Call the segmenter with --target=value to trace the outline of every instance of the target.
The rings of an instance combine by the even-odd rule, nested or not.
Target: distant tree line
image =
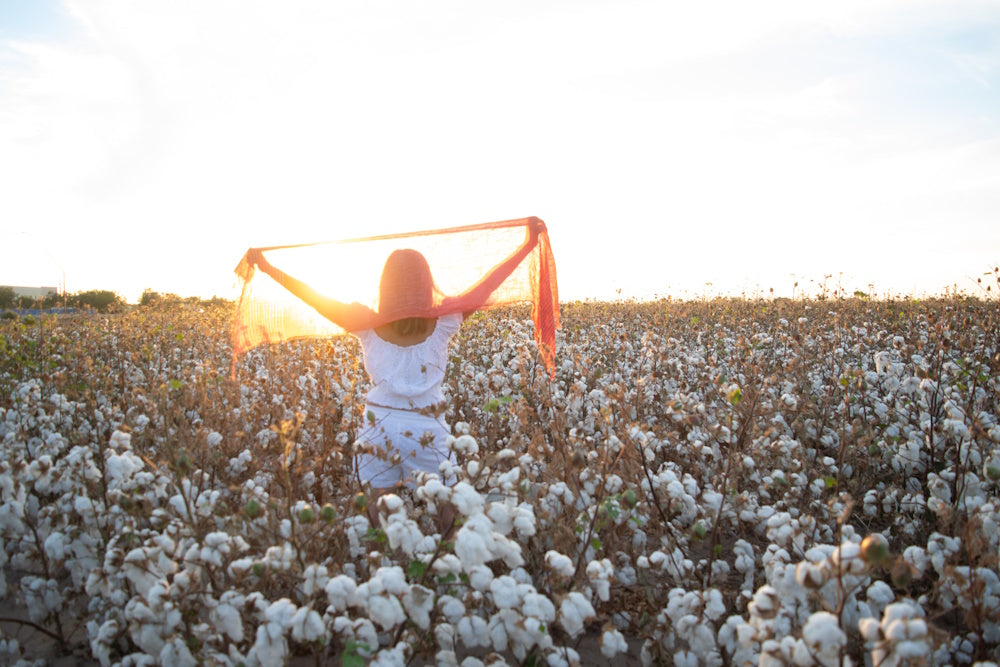
[[[105,290],[92,290],[68,294],[58,294],[51,292],[43,297],[18,296],[10,286],[0,286],[0,310],[15,309],[35,309],[70,308],[87,309],[103,313],[113,313],[120,312],[129,307],[124,299],[113,291]],[[147,289],[142,294],[139,305],[144,307],[175,306],[183,305],[194,306],[218,306],[231,304],[228,300],[216,297],[206,300],[195,297],[182,298],[174,294],[163,294]]]
[[[168,293],[162,294],[147,288],[142,294],[139,301],[139,306],[144,307],[168,307],[185,305],[202,307],[207,306],[228,306],[232,305],[232,301],[218,297],[213,297],[210,299],[204,299],[197,297],[181,297],[172,293]]]
[[[19,296],[10,286],[2,286],[0,290],[0,309],[17,309],[84,308],[107,313],[120,311],[125,304],[124,300],[116,293],[106,290],[92,290],[69,294],[58,294],[52,291],[43,297]]]

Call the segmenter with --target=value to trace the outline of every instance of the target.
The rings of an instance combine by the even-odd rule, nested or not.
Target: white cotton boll
[[[521,610],[524,615],[533,617],[549,623],[555,620],[556,614],[555,606],[548,597],[537,593],[530,593],[524,596],[523,604]]]
[[[325,627],[319,613],[309,607],[302,607],[291,617],[290,622],[292,639],[301,642],[312,642],[319,639],[325,635]]]
[[[781,603],[780,598],[776,590],[770,585],[764,585],[757,590],[748,606],[748,610],[751,616],[755,616],[765,620],[774,618],[777,614],[781,607]]]
[[[508,492],[513,492],[517,487],[520,477],[520,468],[512,468],[512,469],[502,474],[497,477],[497,484],[501,490]]]
[[[832,554],[830,560],[836,571],[847,574],[858,575],[862,574],[867,570],[868,566],[861,555],[861,550],[858,544],[851,542],[843,542],[840,546],[835,549]]]
[[[884,610],[887,606],[895,601],[895,595],[890,586],[883,581],[879,580],[874,582],[866,591],[866,597],[874,615],[881,615]]]
[[[613,658],[620,653],[626,653],[628,650],[628,646],[622,633],[614,629],[610,629],[603,632],[601,637],[600,648],[602,655],[608,658]]]
[[[209,618],[216,629],[222,632],[235,642],[242,642],[244,635],[242,619],[238,610],[230,604],[220,604],[210,611]]]
[[[705,617],[715,622],[722,617],[726,610],[725,603],[719,590],[714,588],[702,594],[702,599],[704,607],[704,613]]]
[[[513,509],[504,503],[496,502],[492,502],[485,506],[485,513],[493,523],[493,530],[502,535],[506,535],[510,533],[513,527]]]
[[[472,435],[464,434],[456,438],[453,443],[451,443],[452,450],[457,453],[469,456],[473,456],[479,452],[479,448],[476,440]]]
[[[474,487],[463,481],[458,483],[452,488],[451,501],[459,512],[465,516],[469,517],[482,512],[485,506],[485,502],[483,498]]]
[[[206,442],[209,447],[215,447],[219,445],[223,440],[223,436],[219,433],[215,431],[211,431],[206,438]]]
[[[546,656],[546,664],[550,667],[577,667],[582,664],[579,653],[575,650],[568,647],[563,646],[559,647],[554,647]]]
[[[478,475],[481,469],[480,462],[477,460],[473,460],[468,462],[466,466],[466,470],[467,474],[470,479],[475,479]]]
[[[373,586],[372,591],[385,592],[391,595],[401,595],[407,590],[409,585],[406,580],[406,576],[403,570],[400,566],[390,566],[379,568],[371,579],[367,582],[358,587],[360,596],[360,589],[369,585]]]
[[[67,554],[67,549],[70,545],[68,538],[62,532],[53,532],[44,540],[44,550],[49,559],[56,561],[61,561],[65,559]]]
[[[175,667],[196,667],[199,663],[191,653],[183,639],[176,637],[165,644],[158,657],[160,664]]]
[[[559,620],[562,626],[571,637],[576,637],[583,631],[585,624],[595,617],[595,611],[589,600],[582,594],[576,591],[572,591],[562,600],[559,610]]]
[[[610,580],[613,576],[613,567],[611,563],[607,558],[600,561],[592,561],[587,565],[586,572],[588,578],[598,597],[602,601],[608,601],[610,594]]]
[[[265,623],[258,627],[255,641],[247,656],[247,663],[253,665],[273,665],[284,664],[288,651],[288,646],[283,633],[281,625],[274,623]]]
[[[437,667],[459,667],[459,665],[455,651],[452,649],[440,649],[435,654],[434,659]]]
[[[575,566],[572,559],[554,550],[550,550],[545,555],[545,563],[549,570],[554,573],[564,577],[572,577],[575,572]],[[644,560],[646,557],[639,557]]]
[[[902,556],[905,561],[914,567],[918,574],[922,576],[926,572],[929,565],[929,560],[924,549],[917,546],[910,546],[903,550]]]
[[[412,653],[412,648],[404,642],[402,642],[394,647],[383,649],[377,653],[369,664],[369,667],[396,667],[407,664],[409,655]]]
[[[131,448],[131,434],[116,429],[112,434],[109,440],[109,445],[110,449],[121,451],[130,450]]]
[[[480,647],[489,647],[491,642],[487,620],[477,616],[467,616],[460,619],[457,625],[458,633],[464,646],[470,649]]]
[[[298,609],[288,598],[283,598],[268,605],[264,613],[265,619],[269,622],[274,623],[283,628],[287,626]]]
[[[490,591],[493,597],[494,603],[498,608],[514,608],[519,606],[521,602],[521,597],[518,583],[511,577],[507,575],[503,575],[493,580],[490,584]]]
[[[523,539],[534,536],[536,532],[535,516],[531,504],[523,503],[514,510],[513,517],[513,527],[519,537]]]
[[[433,564],[434,572],[439,576],[455,575],[456,577],[462,573],[463,567],[462,561],[456,556],[452,554],[445,554],[437,559]],[[436,545],[431,545],[432,552]]]
[[[405,504],[402,498],[395,494],[387,493],[378,498],[377,505],[380,513],[387,514],[393,514],[401,510],[405,511]]]
[[[502,615],[499,612],[491,616],[487,624],[489,643],[495,651],[506,651],[509,644],[509,634]],[[524,648],[515,644],[514,649]],[[511,610],[500,610],[509,612]]]
[[[311,597],[320,590],[324,590],[329,580],[326,567],[322,565],[310,564],[303,573],[303,581],[302,592],[307,597]]]
[[[422,586],[414,584],[409,589],[402,597],[402,604],[408,616],[420,629],[425,630],[430,626],[430,613],[434,606],[434,592]]]
[[[418,545],[424,536],[416,522],[412,519],[404,518],[406,514],[398,513],[391,516],[384,526],[385,535],[391,549],[398,549],[410,556],[414,554]]]
[[[675,653],[673,657],[673,663],[674,667],[699,667],[699,656],[692,651],[684,650],[680,650]]]
[[[440,622],[435,624],[433,631],[435,642],[441,649],[454,652],[455,648],[455,641],[457,636],[457,632],[454,626],[448,623]],[[451,664],[457,664],[457,661],[453,661]]]
[[[358,585],[350,577],[340,574],[326,582],[324,589],[326,592],[326,596],[334,610],[339,613],[360,603],[358,599]]]
[[[825,667],[834,667],[840,664],[839,655],[841,650],[846,646],[847,636],[840,627],[837,617],[828,612],[820,611],[812,614],[802,630],[802,638],[809,650],[807,655]],[[811,662],[807,664],[815,664]]]
[[[467,523],[461,528],[456,536],[454,549],[456,554],[466,566],[477,567],[493,559],[489,543],[489,535],[473,529]]]
[[[472,588],[477,591],[484,592],[488,590],[494,578],[493,571],[488,567],[484,565],[477,565],[469,568],[466,563],[466,571],[469,578],[469,583]]]
[[[465,614],[466,609],[464,603],[459,599],[449,595],[443,595],[438,600],[438,608],[442,615],[453,625],[459,623]]]
[[[384,630],[389,630],[406,620],[406,616],[401,604],[397,598],[380,595],[372,595],[367,599],[366,603],[369,618]]]

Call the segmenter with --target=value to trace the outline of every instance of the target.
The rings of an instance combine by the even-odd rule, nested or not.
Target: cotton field
[[[366,379],[353,338],[303,341],[252,351],[231,367],[227,307],[139,309],[123,315],[3,320],[0,326],[0,594],[3,598],[1,664],[193,665],[360,664],[463,665],[983,665],[1000,663],[1000,318],[996,301],[955,297],[943,300],[729,300],[565,304],[554,378],[537,363],[528,311],[495,310],[472,317],[454,340],[446,388],[458,466],[375,502],[351,477],[352,436],[363,426]],[[457,507],[458,528],[444,540],[434,519],[445,500]],[[379,521],[371,525],[366,509],[374,501]]]

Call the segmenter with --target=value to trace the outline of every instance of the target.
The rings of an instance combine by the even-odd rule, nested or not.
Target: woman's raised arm
[[[289,291],[330,321],[346,331],[357,331],[371,326],[373,313],[371,309],[359,303],[346,304],[320,294],[308,285],[273,266],[263,255],[261,249],[253,248],[247,252],[247,260],[251,265],[255,265]]]
[[[451,297],[457,301],[467,301],[473,304],[472,308],[464,312],[465,317],[469,316],[483,304],[490,296],[514,271],[535,247],[540,233],[545,230],[544,222],[537,218],[531,218],[526,226],[526,237],[522,245],[510,255],[495,266],[477,283],[461,294]]]

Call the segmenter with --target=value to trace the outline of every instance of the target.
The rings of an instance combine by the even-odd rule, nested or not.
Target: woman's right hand
[[[537,218],[531,218],[527,225],[529,238],[533,240],[537,239],[541,232],[545,231],[546,229],[544,222]]]
[[[248,262],[253,266],[263,266],[267,264],[266,258],[264,259],[262,251],[258,248],[251,248],[247,251],[246,255]]]

